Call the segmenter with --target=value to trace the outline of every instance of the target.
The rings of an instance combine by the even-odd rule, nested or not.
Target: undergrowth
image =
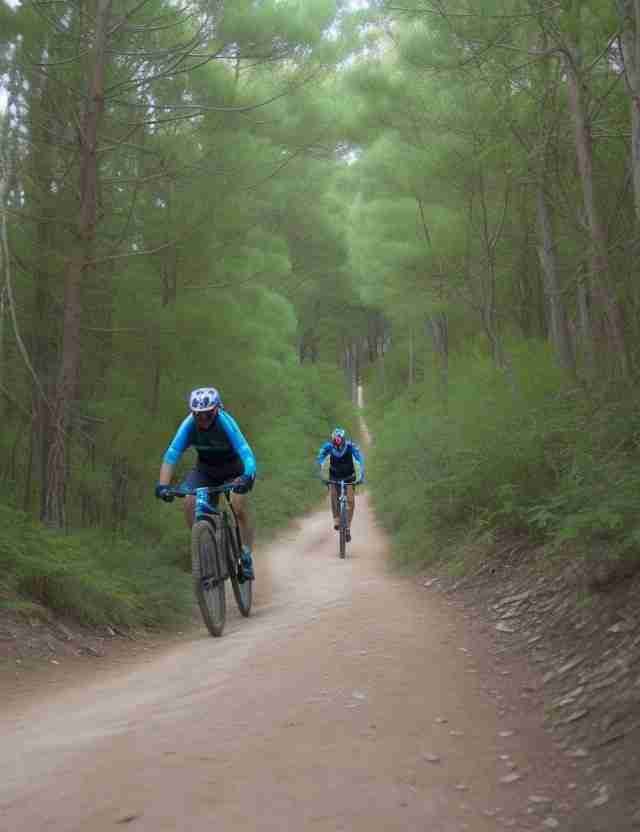
[[[48,531],[35,523],[25,514],[0,504],[0,568],[3,578],[0,594],[4,607],[28,611],[35,601],[58,615],[71,617],[87,625],[109,624],[124,627],[172,628],[178,626],[189,614],[191,602],[191,582],[174,561],[175,553],[149,547],[143,548],[126,540],[87,531],[71,536]]]
[[[376,439],[368,476],[377,513],[395,540],[397,558],[402,562],[424,563],[441,557],[452,534],[484,536],[499,529],[529,535],[533,542],[547,544],[549,551],[560,550],[571,541],[590,558],[637,559],[640,555],[640,522],[637,509],[640,490],[640,396],[627,386],[590,390],[567,379],[554,364],[544,345],[535,343],[511,354],[508,370],[497,370],[487,358],[452,360],[445,392],[434,375],[409,392],[388,400],[380,390],[368,401],[367,417]]]

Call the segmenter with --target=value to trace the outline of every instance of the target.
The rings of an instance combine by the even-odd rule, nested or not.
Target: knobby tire
[[[191,545],[192,563],[192,572],[194,591],[204,622],[211,635],[215,637],[221,637],[224,629],[226,617],[226,605],[224,580],[220,568],[222,562],[213,526],[207,520],[200,520],[193,524]]]
[[[340,508],[339,533],[339,554],[340,558],[345,558],[346,552],[346,542],[347,520],[347,512],[346,505],[342,504]]]
[[[249,580],[239,581],[237,570],[237,564],[241,549],[237,533],[237,529],[227,525],[226,528],[226,554],[230,579],[236,603],[240,612],[245,617],[249,617],[252,603],[252,586],[253,582]]]

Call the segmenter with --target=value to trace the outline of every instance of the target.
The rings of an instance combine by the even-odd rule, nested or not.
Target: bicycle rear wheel
[[[347,508],[345,503],[342,503],[340,507],[339,532],[339,554],[340,558],[345,558],[346,552],[346,542],[347,520]]]
[[[219,556],[218,545],[212,524],[205,520],[200,520],[193,524],[192,531],[191,551],[192,557],[192,572],[194,591],[204,622],[211,635],[215,637],[221,636],[224,629],[226,617],[226,604],[224,580],[226,576],[222,574],[220,566],[223,562]]]
[[[226,535],[226,554],[230,578],[234,596],[239,610],[244,617],[248,617],[251,611],[252,599],[252,587],[253,581],[249,580],[240,581],[238,570],[238,562],[240,555],[240,547],[236,529],[232,528],[227,524],[225,529]]]

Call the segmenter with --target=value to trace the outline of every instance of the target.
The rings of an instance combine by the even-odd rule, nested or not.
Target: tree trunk
[[[448,322],[446,313],[442,312],[438,312],[429,316],[427,323],[428,334],[431,336],[437,360],[442,399],[446,402],[448,389],[448,367],[449,351]]]
[[[550,213],[543,179],[537,186],[537,207],[538,225],[540,237],[539,255],[544,277],[545,293],[549,302],[550,316],[550,329],[551,339],[558,362],[563,368],[573,374],[575,368],[569,334],[567,313],[559,281]]]
[[[112,0],[97,0],[95,11],[95,27],[88,74],[89,79],[88,90],[79,130],[80,179],[79,188],[80,201],[76,251],[71,260],[65,277],[64,290],[63,337],[60,367],[52,413],[52,443],[49,450],[45,506],[45,520],[49,524],[60,529],[66,525],[66,501],[65,486],[68,470],[68,446],[72,404],[76,395],[79,373],[81,349],[82,282],[93,265],[97,219],[98,169],[97,151],[99,128],[104,109],[104,85],[107,57],[108,23]]]
[[[30,179],[25,186],[28,201],[32,206],[32,212],[37,216],[35,232],[36,244],[33,260],[34,291],[33,310],[33,325],[31,333],[30,348],[36,378],[31,386],[34,416],[31,426],[32,434],[32,462],[35,484],[40,496],[39,515],[42,520],[45,516],[45,484],[47,480],[47,459],[51,434],[49,400],[53,392],[59,333],[57,321],[51,317],[51,299],[55,296],[54,289],[55,278],[51,273],[54,268],[50,254],[54,247],[55,231],[51,218],[56,216],[55,196],[50,185],[55,181],[55,152],[50,138],[55,132],[55,104],[51,99],[51,85],[46,75],[33,74],[30,104],[30,128],[32,139],[30,157]],[[46,61],[46,53],[42,52],[42,61]]]
[[[357,406],[358,402],[358,387],[360,371],[360,349],[358,343],[353,343],[352,346],[353,356],[351,380],[351,399],[353,404]]]
[[[580,59],[578,50],[573,48],[565,62],[568,90],[569,105],[574,125],[577,161],[583,192],[583,205],[591,237],[592,255],[591,294],[603,319],[606,343],[603,345],[608,355],[624,377],[628,376],[629,368],[620,308],[610,286],[610,272],[606,234],[600,216],[594,189],[592,144],[590,128],[586,116],[582,90],[582,83],[579,71]]]
[[[384,333],[376,339],[377,360],[379,371],[379,383],[384,396],[386,393],[386,385],[385,362],[385,354]]]
[[[621,46],[623,58],[625,79],[627,88],[631,101],[631,156],[632,176],[636,221],[640,221],[640,0],[618,0],[618,5],[621,22]]]
[[[6,360],[5,353],[5,339],[4,335],[5,327],[5,321],[7,301],[7,289],[4,285],[0,287],[0,418],[4,415],[5,407],[5,364]],[[3,261],[0,256],[0,263]]]
[[[415,358],[415,345],[414,330],[412,326],[409,326],[408,334],[409,342],[408,351],[409,349],[408,359],[409,363],[408,370],[408,387],[414,386],[416,381]]]
[[[516,268],[515,282],[518,292],[518,305],[517,314],[518,324],[524,337],[529,338],[540,333],[537,327],[539,319],[537,299],[535,295],[535,287],[538,282],[538,270],[532,275],[531,258],[530,254],[531,250],[528,193],[526,188],[522,188],[520,192],[519,207],[520,226],[523,237],[520,252],[519,262]]]
[[[497,291],[496,248],[504,227],[510,195],[510,182],[508,178],[505,187],[502,219],[497,229],[492,234],[489,227],[489,216],[486,199],[486,187],[483,173],[479,172],[477,177],[478,185],[478,192],[482,215],[482,229],[486,263],[486,274],[481,279],[481,285],[482,303],[481,316],[485,331],[489,341],[493,360],[497,368],[506,369],[507,361],[504,350],[499,325],[497,305]]]
[[[344,373],[344,380],[347,393],[350,395],[351,387],[351,356],[350,345],[347,341],[343,341],[342,354],[342,365]]]
[[[588,377],[595,376],[596,366],[594,344],[594,339],[592,329],[589,292],[586,275],[578,282],[578,341]]]
[[[0,416],[2,416],[5,406],[5,399],[4,388],[6,382],[5,317],[11,314],[11,293],[10,289],[11,271],[7,215],[9,196],[14,175],[13,153],[11,139],[10,128],[11,120],[8,114],[15,105],[18,83],[12,72],[9,83],[9,96],[4,117],[0,121],[2,129],[0,133],[0,386]]]

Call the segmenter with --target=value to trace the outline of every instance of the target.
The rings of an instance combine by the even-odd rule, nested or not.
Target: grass
[[[109,624],[127,628],[176,628],[188,618],[192,603],[190,578],[159,549],[142,547],[124,539],[109,538],[97,532],[84,532],[73,535],[64,535],[49,531],[35,523],[25,514],[0,504],[0,569],[3,575],[2,604],[5,609],[29,612],[34,601],[57,614],[69,616],[87,625]]]
[[[381,521],[393,538],[398,561],[427,565],[435,560],[460,559],[453,553],[467,535],[485,538],[508,532],[529,537],[532,542],[567,553],[566,545],[571,543],[597,561],[617,558],[632,563],[640,558],[640,524],[637,511],[640,488],[640,396],[628,387],[608,387],[596,390],[577,387],[555,367],[545,345],[533,344],[512,353],[512,372],[507,376],[483,357],[452,359],[447,398],[430,376],[420,385],[390,397],[371,391],[367,416],[377,442],[367,470],[372,500]],[[450,547],[452,537],[460,542]]]

